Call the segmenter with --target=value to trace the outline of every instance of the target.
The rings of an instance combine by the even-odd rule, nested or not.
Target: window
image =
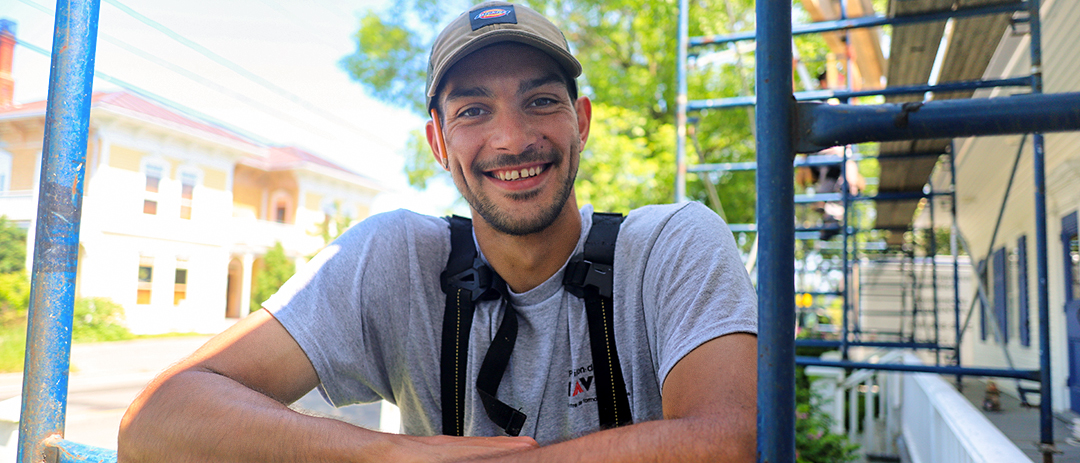
[[[287,205],[283,202],[278,202],[275,206],[275,216],[274,220],[279,223],[285,223],[287,214]]]
[[[993,253],[993,298],[994,314],[998,329],[999,330],[995,330],[1000,336],[999,342],[1007,345],[1009,337],[1008,316],[1008,291],[1007,287],[1008,277],[1006,249],[1003,246]]]
[[[143,213],[156,216],[158,203],[158,195],[163,169],[158,166],[146,166],[145,171],[146,180]]]
[[[136,303],[142,305],[150,304],[151,300],[152,279],[153,269],[153,257],[140,257],[140,263],[138,273],[138,281],[137,298]]]
[[[10,189],[10,183],[12,168],[12,155],[6,151],[0,150],[0,191],[6,191]]]
[[[183,219],[191,219],[193,193],[197,178],[195,174],[191,173],[183,173],[181,176],[181,186],[180,217]]]
[[[178,262],[178,267],[176,268],[174,282],[174,305],[179,305],[180,302],[186,299],[187,269],[181,267],[181,262]]]

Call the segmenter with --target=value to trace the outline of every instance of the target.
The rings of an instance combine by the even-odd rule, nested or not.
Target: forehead
[[[555,60],[542,51],[527,45],[509,42],[485,47],[472,53],[454,64],[447,73],[443,81],[439,95],[440,100],[444,99],[449,90],[465,87],[484,86],[499,79],[513,79],[520,80],[533,79],[553,74],[561,77],[565,74]],[[560,78],[560,83],[565,79]]]

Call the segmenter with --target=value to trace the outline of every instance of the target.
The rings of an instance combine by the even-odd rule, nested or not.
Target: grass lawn
[[[0,325],[0,373],[15,372],[23,371],[25,346],[25,323],[13,323],[8,325]]]

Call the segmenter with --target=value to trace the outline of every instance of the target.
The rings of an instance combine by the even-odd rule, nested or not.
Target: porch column
[[[242,267],[241,291],[240,312],[237,318],[244,318],[251,312],[251,301],[252,271],[254,259],[254,255],[250,253],[244,253],[241,259]]]

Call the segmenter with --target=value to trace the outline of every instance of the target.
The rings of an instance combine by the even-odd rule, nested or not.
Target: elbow
[[[140,439],[136,437],[139,433],[138,425],[137,412],[134,406],[128,408],[121,421],[119,429],[117,445],[117,454],[119,462],[127,463],[145,461],[141,456],[141,450],[139,446]]]

